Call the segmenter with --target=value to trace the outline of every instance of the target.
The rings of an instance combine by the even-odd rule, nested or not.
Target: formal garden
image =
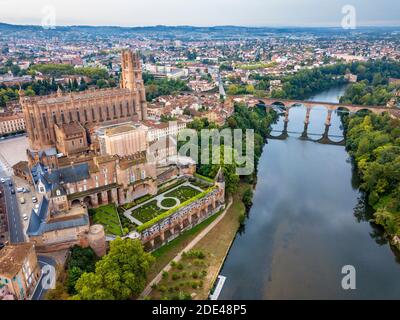
[[[89,209],[89,214],[93,224],[100,224],[104,226],[105,232],[108,235],[122,236],[124,232],[123,232],[118,214],[117,210],[114,204],[106,205],[95,209]]]
[[[199,187],[192,184],[192,183],[188,181],[186,182],[155,196],[139,205],[130,209],[123,214],[127,217],[127,214],[132,218],[133,222],[140,225],[147,222],[169,210],[174,208],[203,192],[204,190]]]
[[[171,269],[167,272],[163,272],[161,281],[152,287],[152,291],[150,296],[145,299],[166,300],[188,300],[195,299],[204,289],[204,282],[208,274],[208,266],[209,268],[208,256],[206,253],[200,250],[192,250],[183,253],[182,258],[179,262],[171,261]]]

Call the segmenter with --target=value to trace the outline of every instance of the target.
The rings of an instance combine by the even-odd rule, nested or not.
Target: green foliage
[[[177,201],[175,199],[171,198],[166,198],[161,201],[161,204],[163,207],[170,208],[176,205],[177,203]]]
[[[108,75],[107,70],[101,68],[95,67],[80,67],[76,68],[72,65],[64,64],[38,64],[36,65],[32,65],[28,70],[36,71],[48,76],[55,77],[61,77],[67,75],[79,75],[86,76],[94,80],[103,79],[107,79]]]
[[[140,232],[148,228],[153,225],[159,221],[160,221],[171,215],[180,209],[188,205],[193,202],[198,200],[204,197],[209,193],[215,190],[216,187],[213,186],[203,192],[198,194],[194,197],[169,210],[163,213],[158,215],[152,219],[137,227],[137,231]]]
[[[123,233],[118,214],[115,207],[112,203],[111,205],[106,205],[95,209],[91,209],[89,213],[93,215],[93,222],[96,223],[101,224],[104,226],[106,234],[110,234],[114,235],[121,236]]]
[[[362,180],[361,187],[368,195],[368,201],[376,210],[375,216],[376,222],[382,225],[388,233],[400,235],[400,124],[400,120],[391,118],[387,113],[383,115],[368,115],[364,117],[355,115],[348,118],[345,123],[346,129],[346,145],[349,152],[354,160]]]
[[[118,238],[110,243],[110,249],[109,253],[96,263],[95,272],[84,273],[79,279],[76,284],[77,293],[73,298],[77,300],[125,300],[141,293],[145,286],[146,282],[147,273],[154,259],[150,254],[145,252],[142,245],[139,240],[125,239]]]
[[[193,258],[202,259],[200,260],[205,259],[206,256],[205,255],[203,251],[199,250],[191,249],[193,250],[187,251],[189,252],[184,252],[182,256],[185,258]]]
[[[224,163],[225,152],[232,154],[232,159],[235,159],[234,152],[241,154],[246,154],[245,151],[248,147],[254,149],[254,167],[257,168],[258,162],[262,152],[266,137],[270,129],[270,124],[276,119],[276,112],[267,113],[261,108],[257,108],[249,109],[245,104],[236,104],[234,114],[228,120],[226,125],[218,128],[213,124],[204,119],[195,119],[188,127],[195,130],[200,134],[202,129],[212,129],[217,128],[221,130],[226,128],[231,129],[241,129],[243,132],[243,142],[244,150],[235,150],[229,146],[224,146],[225,140],[221,137],[220,145],[218,148],[210,143],[210,150],[209,155],[210,157],[209,164],[204,164],[200,163],[197,168],[197,172],[201,175],[211,178],[215,177],[220,167],[222,167],[225,179],[225,188],[228,193],[234,193],[237,189],[241,178],[237,173],[238,163]],[[250,129],[254,130],[254,145],[247,146],[245,129]],[[220,156],[220,162],[217,164],[213,164],[212,157],[214,153],[217,154],[219,150]],[[249,182],[253,181],[256,174],[256,169],[255,169],[252,175],[241,177]],[[199,159],[201,159],[201,138],[199,140]]]
[[[190,90],[185,81],[180,80],[166,79],[156,79],[150,74],[144,72],[143,77],[144,83],[146,87],[146,97],[147,101],[151,101],[156,98],[163,95],[168,95],[175,94],[181,92]]]
[[[345,94],[341,97],[340,102],[345,103],[360,105],[386,105],[389,100],[394,97],[394,93],[400,86],[390,85],[381,85],[380,82],[369,84],[367,80],[364,80],[358,83],[350,85],[346,90]]]
[[[238,219],[239,223],[241,226],[245,225],[246,218],[246,214],[243,212],[239,215]]]
[[[76,294],[75,285],[77,281],[84,272],[94,272],[95,268],[95,264],[98,259],[94,251],[90,248],[83,248],[78,246],[74,246],[71,250],[70,257],[68,261],[67,273],[66,288],[68,293],[72,295]]]
[[[243,193],[242,200],[247,210],[249,210],[252,205],[253,194],[253,190],[249,187]]]

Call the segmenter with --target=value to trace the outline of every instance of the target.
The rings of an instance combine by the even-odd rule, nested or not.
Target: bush
[[[190,258],[204,259],[205,258],[205,254],[200,250],[191,250],[186,253],[184,253],[184,256]]]
[[[165,271],[162,273],[162,277],[164,280],[168,278],[169,274],[169,273]]]
[[[158,287],[159,292],[163,293],[167,291],[167,287],[164,285],[162,285]]]
[[[199,276],[198,272],[194,271],[193,271],[191,275],[193,277],[191,278],[197,279]]]
[[[246,216],[244,212],[243,212],[239,215],[238,219],[241,226],[245,225],[246,217]]]
[[[184,265],[181,263],[179,263],[176,265],[177,269],[182,270],[184,269]]]
[[[172,276],[172,280],[176,280],[180,279],[180,275],[177,273],[173,273]]]

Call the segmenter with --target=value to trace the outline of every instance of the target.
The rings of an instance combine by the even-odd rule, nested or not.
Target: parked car
[[[25,221],[28,220],[28,217],[25,213],[23,216],[23,220]]]
[[[13,186],[12,182],[9,182],[8,186],[9,184],[9,187],[12,187]]]
[[[6,180],[4,178],[0,178],[1,183],[4,184]]]
[[[16,189],[18,193],[19,193],[23,192],[24,188],[22,187],[17,187],[17,189]]]
[[[11,189],[11,194],[15,194],[15,190],[13,189]]]
[[[38,201],[36,197],[34,196],[32,196],[32,201],[33,203],[37,203]]]
[[[25,200],[22,196],[20,199],[20,203],[23,204],[25,204]]]

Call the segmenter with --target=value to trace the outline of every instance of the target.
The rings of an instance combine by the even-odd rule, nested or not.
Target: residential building
[[[2,291],[13,295],[15,299],[22,300],[30,299],[30,298],[33,293],[41,273],[36,254],[34,243],[22,243],[18,244],[7,245],[2,249],[0,251],[0,289],[6,287],[7,290]]]

